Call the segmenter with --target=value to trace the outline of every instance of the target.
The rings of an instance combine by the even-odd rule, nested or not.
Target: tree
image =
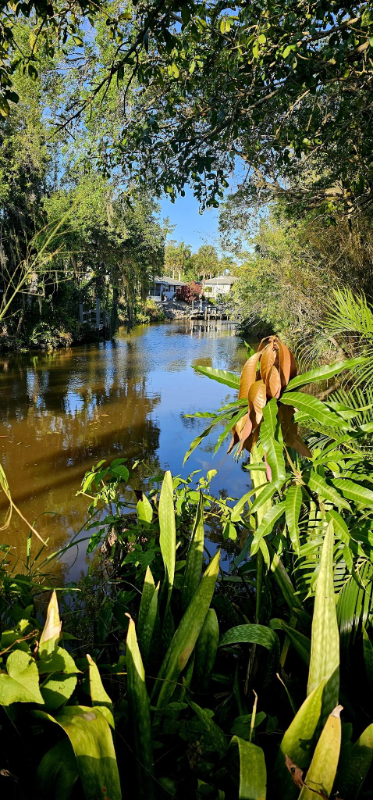
[[[181,280],[182,276],[185,276],[188,271],[188,266],[191,256],[191,247],[182,241],[178,243],[175,241],[170,241],[165,248],[165,254],[164,267],[166,275]]]
[[[197,252],[192,256],[191,263],[194,279],[205,281],[208,278],[214,277],[220,273],[220,264],[218,254],[215,247],[212,245],[205,244],[200,246]]]

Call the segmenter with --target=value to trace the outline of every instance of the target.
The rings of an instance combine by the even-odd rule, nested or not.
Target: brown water
[[[215,409],[234,398],[234,393],[226,387],[195,372],[192,366],[201,365],[239,371],[246,359],[246,348],[227,325],[221,324],[220,329],[205,331],[203,324],[195,324],[192,331],[186,324],[175,323],[136,327],[130,336],[121,330],[115,341],[87,345],[52,353],[1,357],[0,364],[0,443],[1,462],[7,476],[13,498],[27,519],[35,523],[43,538],[48,537],[52,550],[67,543],[87,517],[87,499],[75,496],[85,472],[101,459],[125,457],[131,462],[141,459],[137,480],[169,467],[174,474],[188,475],[192,470],[216,468],[219,472],[212,484],[212,491],[226,490],[230,495],[239,496],[247,485],[247,474],[225,454],[225,447],[212,457],[216,434],[208,438],[193,454],[183,469],[181,463],[191,441],[206,425],[206,420],[185,419],[183,414]],[[22,562],[24,558],[27,528],[15,515],[8,530],[0,532],[1,540],[13,545]],[[81,570],[85,563],[85,554],[81,553],[74,570]],[[0,509],[4,513],[6,506],[2,494]],[[67,562],[74,557],[69,550]]]

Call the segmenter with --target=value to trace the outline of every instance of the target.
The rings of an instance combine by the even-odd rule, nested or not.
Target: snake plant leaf
[[[202,494],[200,494],[192,536],[187,555],[183,581],[181,602],[183,611],[187,608],[200,583],[201,579],[203,563],[204,541],[204,528],[203,507],[204,503]]]
[[[86,655],[89,666],[89,677],[90,693],[93,706],[98,707],[105,718],[113,729],[115,726],[113,712],[113,704],[102,683],[101,677],[97,666],[89,654]]]
[[[220,551],[217,552],[207,568],[203,576],[199,586],[181,620],[171,641],[155,683],[153,693],[159,692],[157,708],[161,709],[169,702],[180,674],[187,664],[192,654],[201,631],[213,596],[219,569]]]
[[[35,660],[27,653],[17,649],[12,652],[8,657],[6,663],[7,674],[2,672],[0,675],[0,705],[7,706],[15,702],[26,703],[35,703],[44,704],[44,700],[40,692],[39,685],[39,674]]]
[[[211,367],[196,366],[194,369],[201,374],[221,383],[234,389],[239,390],[240,386],[240,376],[228,371],[216,369]]]
[[[266,793],[267,775],[264,754],[262,748],[239,737],[234,736],[231,741],[232,745],[237,744],[238,748],[240,769],[239,792],[239,800],[266,800]]]
[[[272,619],[270,622],[270,626],[272,630],[277,630],[279,629],[284,631],[290,640],[296,651],[305,664],[308,666],[310,661],[310,653],[311,643],[309,638],[290,626],[280,619]]]
[[[53,798],[53,800],[68,800],[79,777],[79,773],[74,752],[69,739],[66,737],[51,748],[43,757],[38,767],[36,776],[37,784],[37,790],[35,795],[39,798]]]
[[[285,763],[286,755],[303,770],[307,769],[311,761],[315,734],[321,715],[323,690],[326,682],[322,681],[308,696],[299,709],[290,725],[282,738],[271,778],[274,796],[288,800],[292,800],[298,796],[299,792]]]
[[[257,553],[260,546],[261,539],[271,533],[275,525],[285,512],[285,500],[273,506],[267,511],[257,529],[254,536],[251,546],[251,556]]]
[[[170,594],[173,585],[174,579],[176,555],[176,532],[175,517],[173,497],[173,484],[171,472],[167,471],[164,476],[160,497],[159,508],[160,546],[166,574]]]
[[[315,397],[301,392],[286,392],[281,397],[281,403],[287,405],[293,406],[298,410],[305,413],[311,418],[327,427],[336,428],[346,427],[346,421],[335,412],[329,409],[322,401]]]
[[[293,485],[288,488],[285,499],[285,510],[286,522],[288,529],[291,542],[295,553],[298,557],[300,553],[299,523],[299,519],[302,503],[302,490],[300,485]]]
[[[258,624],[243,624],[230,629],[225,633],[223,635],[219,643],[219,647],[226,646],[232,644],[244,643],[259,644],[271,651],[279,646],[279,642],[277,634],[271,628]]]
[[[313,470],[309,476],[305,478],[305,482],[310,489],[323,499],[331,502],[339,508],[350,510],[350,505],[339,493],[336,489],[329,485],[323,477]],[[335,481],[333,481],[334,487],[335,485]]]
[[[357,503],[369,508],[373,507],[373,491],[347,478],[336,478],[332,480],[334,487],[339,490],[344,497]]]
[[[310,665],[308,679],[307,694],[311,693],[320,684],[322,680],[327,679],[323,697],[323,716],[325,716],[335,707],[339,692],[339,668],[340,658],[339,637],[333,579],[333,553],[334,539],[333,524],[331,520],[327,526],[321,554],[320,568],[317,580],[312,624]]]
[[[60,726],[64,731],[69,739],[75,754],[78,770],[86,800],[91,800],[96,797],[105,800],[121,800],[121,793],[118,769],[111,731],[108,723],[98,708],[82,706],[67,706],[55,716],[39,710],[33,712],[33,715],[40,719],[49,721]]]
[[[366,361],[366,357],[360,356],[355,358],[335,362],[329,365],[318,367],[305,373],[299,375],[292,379],[288,384],[285,391],[291,392],[295,389],[312,383],[328,380],[346,370],[352,370]]]
[[[338,771],[336,784],[338,788],[339,795],[345,800],[354,800],[358,797],[372,763],[373,755],[373,724],[370,724],[363,732],[344,758]]]
[[[55,650],[58,644],[61,634],[62,625],[60,620],[58,604],[56,592],[53,591],[48,607],[46,620],[42,634],[39,643],[39,658],[49,655]]]
[[[341,742],[341,725],[340,714],[342,707],[337,705],[328,717],[317,744],[313,756],[306,778],[306,785],[302,789],[299,796],[299,800],[315,800],[315,794],[322,792],[324,796],[330,797],[333,787],[336,775],[340,752]]]
[[[291,612],[296,611],[298,616],[303,615],[307,620],[307,616],[304,611],[300,598],[296,592],[289,575],[283,563],[277,554],[275,554],[272,560],[271,566],[271,570],[273,573],[277,584]]]
[[[156,588],[150,568],[148,567],[146,573],[141,597],[137,627],[137,637],[143,662],[146,667],[150,656],[152,641],[157,619],[158,609],[158,603],[159,583]]]
[[[203,627],[197,641],[195,651],[195,678],[196,686],[200,692],[207,692],[215,662],[219,641],[219,622],[215,610],[210,608],[207,613]]]
[[[150,714],[150,706],[145,679],[145,672],[137,640],[135,625],[132,619],[130,619],[127,635],[126,644],[127,687],[128,693],[128,698],[138,771],[138,796],[151,799],[153,795],[153,755],[152,734]]]
[[[209,713],[194,702],[190,700],[189,704],[192,709],[202,724],[204,729],[204,737],[210,748],[217,752],[220,757],[223,758],[227,750],[228,746],[225,736],[222,730],[214,721]]]

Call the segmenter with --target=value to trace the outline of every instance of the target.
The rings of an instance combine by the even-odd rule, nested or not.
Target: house
[[[204,296],[211,298],[216,298],[220,295],[225,295],[229,293],[234,283],[237,279],[236,277],[229,275],[223,275],[204,281]]]
[[[149,295],[155,302],[161,302],[165,296],[168,301],[173,298],[177,291],[178,287],[186,285],[185,283],[170,277],[161,277],[155,276],[153,283],[149,291]]]

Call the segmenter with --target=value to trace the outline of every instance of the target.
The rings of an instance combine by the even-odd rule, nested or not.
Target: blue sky
[[[162,199],[161,204],[161,216],[170,218],[171,224],[176,225],[175,230],[167,238],[179,241],[183,240],[187,244],[192,246],[193,251],[197,251],[201,244],[209,243],[218,245],[218,227],[219,209],[209,209],[200,214],[198,202],[189,188],[185,187],[186,192],[185,197],[178,197],[174,204],[167,198]]]

